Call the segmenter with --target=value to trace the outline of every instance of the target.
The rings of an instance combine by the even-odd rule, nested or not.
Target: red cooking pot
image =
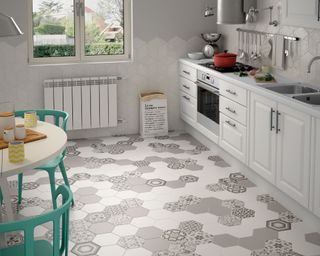
[[[237,55],[232,53],[228,53],[227,51],[222,52],[224,53],[219,53],[214,55],[214,65],[217,67],[225,68],[229,68],[235,66],[236,62]]]

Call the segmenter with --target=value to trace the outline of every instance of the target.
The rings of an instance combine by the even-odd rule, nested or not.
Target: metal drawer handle
[[[230,107],[226,107],[226,111],[227,110],[232,113],[235,114],[236,114],[236,110],[231,109]]]
[[[281,130],[279,127],[279,118],[281,115],[282,114],[278,111],[277,111],[276,126],[276,133],[278,134]]]
[[[190,72],[183,70],[183,74],[184,73],[188,75],[190,75]]]
[[[190,87],[185,85],[183,85],[183,87],[189,90],[190,90]]]
[[[273,124],[273,115],[275,112],[275,111],[272,107],[271,110],[271,116],[270,125],[270,129],[271,131],[275,128]]]
[[[225,91],[233,95],[237,95],[237,93],[236,92],[229,89],[228,89]]]
[[[236,125],[237,124],[235,124],[230,121],[226,121],[226,123],[232,127],[234,127],[235,129]]]
[[[318,23],[320,20],[320,0],[318,0]]]
[[[183,96],[183,98],[189,101],[190,101],[190,98],[186,96]]]

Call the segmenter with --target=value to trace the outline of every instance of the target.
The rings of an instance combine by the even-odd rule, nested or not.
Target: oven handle
[[[219,89],[213,86],[210,86],[198,80],[199,81],[196,81],[197,86],[204,89],[209,91],[214,94],[218,96],[220,96]]]

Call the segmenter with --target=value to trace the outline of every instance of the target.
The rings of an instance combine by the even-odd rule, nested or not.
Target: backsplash
[[[280,21],[280,25],[276,27],[268,25],[269,19],[269,12],[266,11],[259,13],[259,19],[257,23],[245,25],[218,25],[218,31],[223,34],[223,38],[221,41],[225,49],[233,52],[237,52],[238,46],[238,36],[236,32],[237,27],[272,33],[277,33],[290,36],[295,36],[300,38],[300,41],[292,44],[294,51],[293,56],[288,57],[287,68],[284,70],[278,70],[274,69],[274,72],[285,77],[298,81],[309,83],[320,87],[320,62],[315,62],[312,67],[311,74],[307,74],[307,67],[310,60],[315,56],[320,55],[320,29],[301,28],[281,25],[281,0],[258,0],[258,9],[264,8],[270,6],[274,6],[273,19]],[[261,64],[270,64],[270,60],[264,59]]]

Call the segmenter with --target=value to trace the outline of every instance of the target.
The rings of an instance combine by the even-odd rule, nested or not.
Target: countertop
[[[289,106],[297,110],[318,118],[320,118],[320,106],[310,105],[306,103],[301,102],[292,98],[282,94],[274,92],[265,88],[266,85],[270,86],[279,84],[294,83],[299,83],[299,81],[293,81],[277,75],[274,76],[277,81],[277,83],[268,84],[264,83],[258,83],[251,77],[240,77],[233,73],[221,73],[210,69],[203,66],[199,65],[210,61],[210,59],[198,60],[193,60],[185,58],[186,59],[180,59],[180,62],[195,68],[213,75],[218,78],[229,82],[239,86],[248,90],[266,97]]]

